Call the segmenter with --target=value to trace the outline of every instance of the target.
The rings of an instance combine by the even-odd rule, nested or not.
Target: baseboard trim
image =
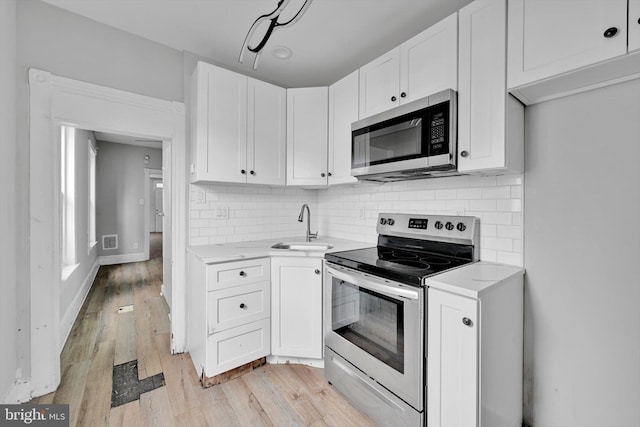
[[[61,352],[71,331],[73,324],[79,313],[81,308],[84,303],[98,272],[100,265],[99,261],[97,258],[84,281],[79,291],[74,298],[71,304],[65,313],[61,320],[60,326],[61,334],[60,346],[59,351]]]
[[[135,253],[133,254],[127,254],[104,256],[100,256],[99,261],[100,265],[110,265],[128,263],[139,262],[147,260],[144,253]]]

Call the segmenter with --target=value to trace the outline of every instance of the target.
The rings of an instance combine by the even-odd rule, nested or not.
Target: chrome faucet
[[[299,215],[298,220],[299,222],[303,222],[304,218],[304,211],[306,207],[307,213],[307,223],[306,242],[310,242],[312,238],[317,238],[318,233],[311,233],[310,230],[310,210],[307,204],[303,204]]]

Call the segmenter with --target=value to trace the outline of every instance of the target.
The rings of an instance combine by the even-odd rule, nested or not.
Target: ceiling
[[[246,52],[243,64],[238,63],[240,50],[251,25],[261,15],[268,14],[275,10],[279,0],[42,0],[48,3],[91,19],[179,50],[193,53],[232,70],[286,87],[299,87],[329,85],[464,6],[472,0],[313,0],[306,12],[298,22],[289,27],[276,29],[261,53],[257,70],[253,70],[254,53]],[[283,22],[293,17],[305,0],[291,0],[278,21]],[[294,55],[286,60],[275,58],[272,53],[275,46],[287,46]],[[256,46],[267,28],[263,24],[248,45]]]

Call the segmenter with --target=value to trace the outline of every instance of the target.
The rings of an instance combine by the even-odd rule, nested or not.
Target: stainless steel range
[[[424,426],[426,422],[426,299],[425,278],[478,260],[479,221],[476,217],[403,214],[379,214],[377,227],[378,245],[370,248],[332,253],[325,255],[325,337],[325,374],[327,379],[354,404],[381,425],[406,426]]]

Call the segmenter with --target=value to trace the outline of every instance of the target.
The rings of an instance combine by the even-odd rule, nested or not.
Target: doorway
[[[168,243],[165,237],[164,258],[171,257],[165,264],[164,283],[176,284],[176,288],[165,294],[172,311],[171,334],[171,352],[184,352],[186,343],[184,293],[187,191],[186,175],[185,110],[183,103],[166,101],[57,76],[43,70],[29,69],[30,104],[30,187],[29,191],[31,244],[30,249],[30,376],[25,390],[31,396],[41,396],[56,388],[60,380],[60,306],[61,286],[60,219],[60,152],[59,135],[60,125],[163,141],[163,167],[164,203],[170,205],[170,218],[165,214],[165,234],[170,222],[173,235]]]

